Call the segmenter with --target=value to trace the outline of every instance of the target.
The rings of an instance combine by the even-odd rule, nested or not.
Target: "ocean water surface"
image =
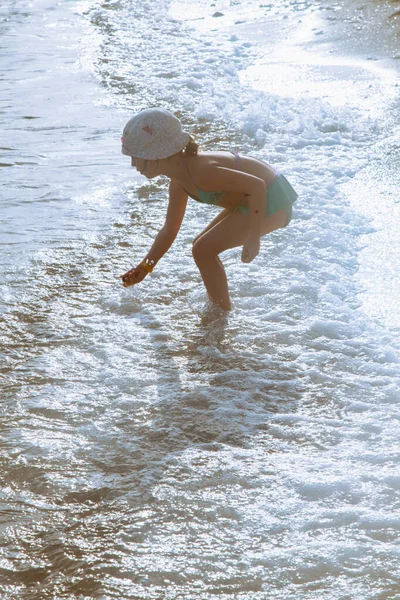
[[[400,307],[398,64],[396,6],[393,2],[329,2],[278,0],[274,2],[169,0],[141,2],[134,0],[5,0],[0,9],[0,62],[2,67],[1,250],[1,493],[0,596],[2,600],[109,599],[380,600],[400,598],[399,545],[400,473],[399,469]],[[263,239],[260,256],[250,266],[240,263],[240,249],[224,253],[234,309],[228,316],[211,310],[191,253],[191,240],[215,215],[213,208],[190,203],[178,239],[151,275],[137,288],[122,289],[118,275],[142,260],[163,221],[167,204],[167,181],[142,179],[120,153],[120,134],[128,116],[143,108],[160,105],[175,112],[204,148],[232,149],[265,159],[287,175],[300,194],[290,226]]]

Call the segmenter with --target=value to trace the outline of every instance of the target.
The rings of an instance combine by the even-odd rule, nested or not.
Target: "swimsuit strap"
[[[231,154],[233,154],[235,158],[236,162],[236,166],[237,170],[240,170],[240,157],[238,153],[234,151],[231,151]]]

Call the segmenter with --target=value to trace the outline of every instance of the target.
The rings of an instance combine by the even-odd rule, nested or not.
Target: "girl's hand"
[[[126,272],[125,274],[121,275],[122,283],[124,287],[128,287],[136,284],[142,281],[146,276],[148,272],[143,265],[139,264],[139,265]]]
[[[259,254],[260,248],[260,240],[259,236],[251,236],[246,239],[244,243],[242,252],[241,259],[243,263],[249,263],[253,261],[255,257]]]

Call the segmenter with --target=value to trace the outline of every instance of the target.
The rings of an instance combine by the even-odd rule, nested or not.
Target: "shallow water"
[[[398,124],[398,66],[391,54],[367,56],[360,43],[350,56],[351,36],[360,13],[312,2],[199,2],[65,1],[8,2],[0,9],[3,131],[1,241],[2,385],[0,598],[4,599],[80,598],[191,599],[387,599],[400,597],[398,542],[399,514],[399,281]],[[252,265],[240,264],[238,249],[224,254],[234,308],[228,317],[210,309],[190,252],[190,241],[215,213],[192,202],[174,247],[140,287],[124,290],[117,275],[141,260],[165,216],[167,181],[146,181],[134,172],[120,152],[119,135],[130,112],[159,103],[177,112],[206,148],[233,148],[266,159],[286,173],[300,194],[291,226],[264,239],[260,256]]]

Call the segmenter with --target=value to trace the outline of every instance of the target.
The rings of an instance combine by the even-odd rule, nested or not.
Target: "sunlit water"
[[[400,372],[398,146],[396,62],[353,58],[322,38],[328,21],[340,23],[340,2],[325,12],[318,2],[178,2],[94,1],[7,0],[0,9],[3,119],[1,241],[2,383],[0,599],[133,599],[365,600],[400,598],[398,534],[400,485],[398,432]],[[211,311],[191,255],[191,240],[215,214],[211,208],[191,203],[177,241],[149,278],[135,289],[122,289],[117,275],[142,259],[165,216],[167,182],[142,180],[120,153],[119,136],[128,115],[150,105],[162,105],[177,112],[206,148],[236,149],[266,159],[286,173],[300,194],[291,226],[264,239],[260,256],[250,266],[240,263],[240,249],[224,254],[234,308],[228,317]]]

